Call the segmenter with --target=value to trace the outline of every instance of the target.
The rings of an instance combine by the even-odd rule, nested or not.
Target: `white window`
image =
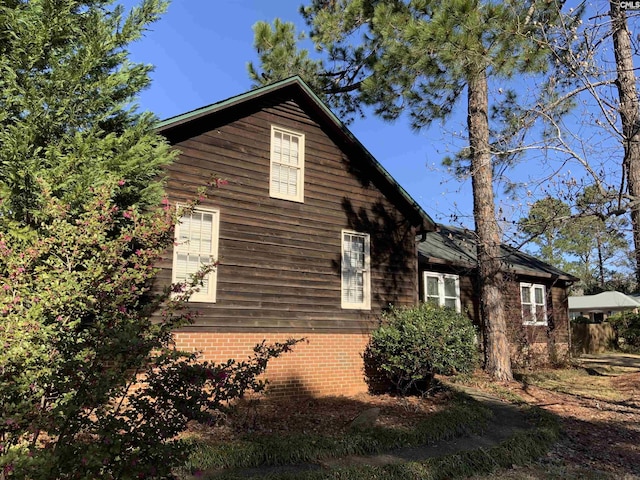
[[[423,277],[423,284],[424,292],[423,297],[425,302],[431,302],[454,309],[459,313],[461,309],[459,279],[458,275],[453,275],[428,272],[424,272]]]
[[[520,286],[523,323],[526,325],[547,325],[546,297],[544,285],[525,283],[521,283]]]
[[[370,281],[370,235],[357,232],[342,230],[342,295],[341,306],[345,309],[364,309],[368,310],[371,308]]]
[[[191,276],[200,270],[203,265],[216,261],[218,256],[219,210],[196,208],[195,210],[182,216],[175,229],[175,241],[173,263],[172,283],[188,281]],[[191,301],[216,302],[216,287],[217,267],[203,278],[199,291],[191,296]]]
[[[272,126],[271,133],[270,176],[270,197],[300,202],[304,202],[304,142],[305,138],[303,134]]]

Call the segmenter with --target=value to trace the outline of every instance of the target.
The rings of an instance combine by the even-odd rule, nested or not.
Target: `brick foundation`
[[[268,392],[272,395],[306,395],[315,396],[348,395],[367,391],[367,385],[365,381],[362,354],[369,339],[369,334],[300,334],[296,335],[282,334],[194,332],[176,332],[174,335],[177,348],[188,351],[200,351],[204,360],[215,362],[223,362],[229,359],[244,360],[253,353],[253,347],[264,340],[268,343],[281,342],[291,337],[307,339],[293,347],[293,351],[271,360],[265,375],[269,382]]]

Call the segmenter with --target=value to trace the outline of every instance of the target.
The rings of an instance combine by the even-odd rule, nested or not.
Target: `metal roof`
[[[595,295],[575,296],[571,296],[568,298],[570,310],[586,311],[593,310],[602,310],[626,308],[636,308],[640,307],[640,301],[620,292],[614,291],[607,291]]]
[[[476,243],[475,233],[469,230],[451,226],[438,225],[438,231],[426,233],[424,241],[418,244],[419,257],[430,263],[449,265],[458,267],[475,268],[477,264]],[[507,245],[501,245],[502,260],[507,265],[507,269],[517,274],[543,278],[556,278],[566,281],[575,282],[578,278],[560,270],[549,264]]]
[[[160,133],[167,133],[172,129],[193,121],[212,115],[237,105],[260,98],[286,88],[296,88],[315,108],[342,138],[361,151],[377,170],[398,192],[401,196],[419,215],[424,220],[423,227],[427,230],[435,229],[435,222],[426,212],[389,173],[344,124],[298,75],[289,78],[255,89],[219,102],[162,120],[155,126]]]

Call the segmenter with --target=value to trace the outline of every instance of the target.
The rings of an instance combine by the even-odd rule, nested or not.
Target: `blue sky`
[[[145,37],[130,47],[132,60],[155,65],[151,87],[142,93],[139,100],[140,108],[153,112],[162,119],[219,101],[249,90],[251,85],[246,67],[247,62],[256,60],[253,39],[252,25],[259,20],[271,21],[277,17],[303,26],[298,10],[301,0],[174,0],[161,20],[151,26]],[[441,165],[441,161],[451,147],[456,132],[465,126],[454,120],[447,123],[446,131],[438,125],[418,133],[412,132],[405,121],[400,120],[391,124],[370,115],[365,119],[356,121],[349,126],[353,133],[407,191],[435,220],[448,223],[452,213],[456,213],[464,226],[473,227],[470,182],[461,183],[451,177]],[[121,1],[126,8],[139,3],[133,0]]]

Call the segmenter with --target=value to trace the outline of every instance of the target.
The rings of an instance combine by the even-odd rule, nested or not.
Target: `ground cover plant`
[[[452,438],[479,431],[485,426],[490,414],[487,409],[465,396],[440,387],[438,392],[428,397],[399,397],[387,394],[381,395],[362,394],[352,397],[311,398],[290,400],[263,398],[253,408],[246,402],[237,406],[224,423],[215,427],[194,426],[185,440],[195,447],[183,472],[204,474],[230,468],[288,464],[306,462],[320,462],[324,459],[356,454],[373,454],[399,447],[425,444]],[[370,408],[380,408],[380,414],[375,426],[363,430],[350,428],[352,419]]]
[[[471,387],[519,405],[527,412],[533,429],[517,434],[505,442],[489,448],[399,465],[364,465],[341,468],[335,471],[304,471],[270,470],[266,465],[283,462],[288,454],[281,452],[269,459],[263,457],[261,467],[238,472],[221,469],[232,457],[205,451],[212,436],[220,443],[242,442],[247,437],[277,438],[274,448],[292,452],[292,457],[312,459],[312,455],[343,455],[339,442],[321,442],[321,438],[338,438],[345,433],[351,418],[371,407],[380,407],[379,427],[409,431],[416,425],[444,412],[458,397],[442,389],[427,397],[403,397],[380,395],[287,401],[265,401],[258,404],[252,417],[247,409],[231,412],[226,425],[219,425],[213,429],[202,427],[191,431],[203,449],[193,456],[182,478],[243,478],[250,473],[256,477],[280,478],[401,479],[471,478],[481,480],[497,478],[518,479],[612,479],[637,478],[640,461],[640,399],[637,388],[640,381],[640,356],[630,363],[613,356],[613,361],[584,363],[566,368],[518,372],[518,378],[527,377],[524,382],[497,383],[481,373],[455,378],[454,388]],[[603,383],[597,382],[589,391],[584,385],[594,378],[608,381],[607,394]],[[248,461],[255,451],[238,460],[238,465],[251,465],[259,455]],[[451,384],[454,379],[437,377]],[[288,443],[283,438],[296,439]],[[325,446],[333,452],[322,451]],[[322,460],[311,463],[323,465]],[[301,446],[308,439],[308,446]]]

